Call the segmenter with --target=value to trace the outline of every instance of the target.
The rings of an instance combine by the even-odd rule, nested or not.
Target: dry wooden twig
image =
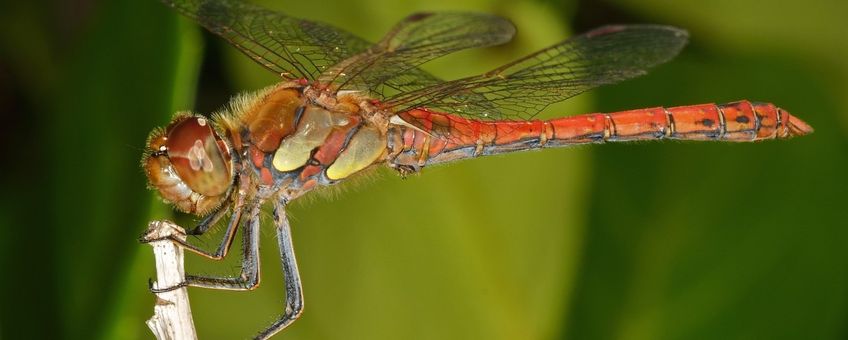
[[[154,314],[146,323],[158,340],[170,340],[197,339],[192,317],[188,296],[186,287],[156,294],[156,303],[154,307]],[[148,243],[153,247],[157,272],[157,278],[153,288],[161,288],[172,287],[184,281],[183,249],[166,237],[174,236],[184,240],[186,236],[183,229],[169,221],[153,221],[149,223],[147,232],[141,238],[145,240],[157,240]]]

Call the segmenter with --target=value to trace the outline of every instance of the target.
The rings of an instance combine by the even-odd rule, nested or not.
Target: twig
[[[146,323],[158,340],[170,340],[197,339],[191,312],[186,287],[156,294],[156,303],[154,307],[154,314]],[[153,221],[149,223],[147,232],[142,236],[142,240],[157,240],[149,243],[154,249],[157,273],[157,278],[153,288],[163,288],[172,287],[184,281],[183,249],[166,238],[172,236],[185,240],[185,233],[182,228],[168,221]]]

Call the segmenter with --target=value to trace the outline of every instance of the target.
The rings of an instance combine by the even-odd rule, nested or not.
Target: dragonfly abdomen
[[[419,109],[401,113],[397,116],[409,124],[398,133],[397,141],[390,160],[394,165],[406,165],[416,167],[474,157],[516,151],[591,143],[663,139],[748,142],[769,139],[785,138],[811,133],[812,129],[806,123],[770,103],[752,103],[747,100],[723,104],[706,104],[668,108],[659,107],[608,113],[593,113],[547,120],[509,121],[484,121],[467,119],[459,116]]]
[[[624,111],[606,114],[600,113],[561,118],[548,121],[555,128],[551,144],[568,145],[576,143],[665,139],[710,141],[715,140],[745,142],[769,139],[786,138],[809,133],[813,130],[802,121],[769,103],[752,103],[747,100],[723,104],[706,104],[665,108],[661,107]]]

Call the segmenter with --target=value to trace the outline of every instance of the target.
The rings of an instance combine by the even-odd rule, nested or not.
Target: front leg
[[[223,239],[215,251],[211,252],[189,243],[184,239],[172,235],[161,238],[147,238],[145,234],[139,239],[143,243],[149,243],[166,239],[178,244],[183,248],[194,253],[213,260],[221,260],[227,255],[233,240],[244,209],[244,197],[239,197],[235,202],[232,210],[232,214],[228,223]],[[194,232],[199,229],[207,230],[210,224],[220,219],[226,213],[226,209],[223,207],[202,221],[199,226],[192,231],[185,232],[188,235],[200,235]]]
[[[277,232],[282,265],[286,288],[286,306],[284,314],[270,326],[259,334],[255,339],[266,339],[281,331],[292,323],[301,315],[304,304],[301,282],[298,270],[292,242],[290,228],[285,210],[286,206],[286,200],[281,198],[274,203],[274,219]]]
[[[241,274],[237,277],[214,277],[206,276],[186,275],[185,281],[177,285],[160,289],[150,288],[155,293],[164,292],[187,286],[226,290],[251,290],[256,288],[259,284],[260,277],[259,266],[259,235],[261,202],[253,202],[250,205],[247,217],[243,227],[243,254]]]
[[[188,243],[185,239],[172,236],[157,239],[153,238],[147,238],[147,235],[143,235],[139,240],[143,243],[147,243],[167,239],[180,245],[181,247],[194,253],[213,260],[222,260],[228,253],[230,248],[242,216],[246,199],[244,192],[247,192],[247,187],[249,180],[243,175],[238,182],[238,189],[233,195],[234,197],[231,202],[232,206],[232,213],[222,240],[217,249],[213,252],[209,251]],[[225,215],[228,209],[226,204],[220,207],[203,219],[194,229],[186,231],[186,235],[202,235],[206,232]]]
[[[189,235],[199,236],[204,234],[222,218],[226,213],[228,209],[227,209],[226,205],[223,205],[217,209],[213,212],[205,217],[192,229],[185,232],[188,236]]]

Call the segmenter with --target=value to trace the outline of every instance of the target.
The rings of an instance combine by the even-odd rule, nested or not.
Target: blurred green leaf
[[[105,312],[119,310],[119,305],[128,298],[126,288],[118,279],[132,273],[129,266],[141,248],[134,236],[140,234],[146,224],[150,193],[145,188],[143,175],[138,163],[146,136],[153,126],[164,123],[172,113],[175,101],[188,94],[185,79],[193,79],[192,68],[197,69],[197,65],[181,65],[181,56],[193,48],[177,34],[175,17],[158,2],[112,2],[106,1],[82,14],[90,16],[90,24],[79,28],[79,34],[61,61],[62,69],[55,91],[50,123],[44,130],[52,150],[63,150],[52,155],[50,163],[60,165],[50,169],[49,183],[54,193],[48,201],[56,242],[54,250],[61,280],[61,327],[68,338],[89,338],[108,329],[119,316]],[[135,294],[145,291],[144,280],[133,283]],[[138,323],[135,333],[144,332],[144,327]]]

